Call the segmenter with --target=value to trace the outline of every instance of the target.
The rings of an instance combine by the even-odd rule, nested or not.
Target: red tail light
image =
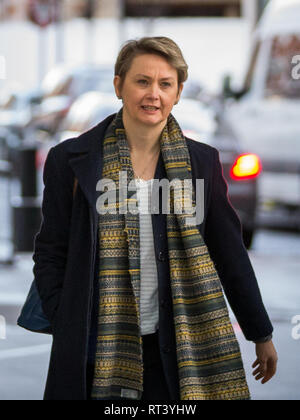
[[[233,179],[237,180],[241,180],[254,178],[258,176],[262,170],[262,165],[260,160],[258,156],[254,154],[245,154],[238,157],[235,162],[231,170],[230,174]]]

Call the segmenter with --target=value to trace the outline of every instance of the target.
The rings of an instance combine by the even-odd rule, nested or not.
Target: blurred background
[[[32,266],[33,241],[41,222],[41,205],[43,190],[42,176],[45,159],[50,148],[68,138],[77,136],[121,108],[113,89],[114,64],[121,45],[127,40],[147,36],[168,36],[180,45],[189,66],[189,79],[186,83],[182,99],[173,112],[187,136],[215,147],[219,150],[225,178],[228,184],[228,196],[242,223],[244,240],[256,273],[264,302],[274,326],[274,341],[279,357],[278,373],[269,383],[262,385],[253,379],[251,366],[256,358],[254,344],[246,341],[233,314],[231,315],[241,348],[250,389],[253,399],[300,399],[300,335],[293,321],[300,312],[300,116],[300,0],[0,0],[0,400],[41,399],[46,378],[52,337],[27,332],[16,326],[16,321],[33,279]]]

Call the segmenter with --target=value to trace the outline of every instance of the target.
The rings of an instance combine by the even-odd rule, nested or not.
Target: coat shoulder
[[[217,151],[218,152],[216,148],[212,146],[202,142],[197,141],[187,137],[185,137],[188,148],[192,153],[196,153],[204,157],[214,158],[213,157]]]
[[[204,143],[196,141],[192,139],[186,137],[186,142],[189,152],[191,160],[191,164],[193,169],[193,172],[196,178],[207,176],[211,177],[214,171],[218,154],[218,150],[214,147]]]

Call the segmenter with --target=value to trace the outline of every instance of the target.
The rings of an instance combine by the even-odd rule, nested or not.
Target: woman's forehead
[[[162,78],[167,78],[174,77],[177,72],[175,68],[171,66],[166,59],[158,55],[144,54],[145,55],[140,55],[134,58],[131,64],[129,71],[130,73],[135,74],[144,75],[150,77],[155,74],[159,73]]]

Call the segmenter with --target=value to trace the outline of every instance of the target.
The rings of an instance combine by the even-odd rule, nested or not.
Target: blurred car
[[[192,78],[190,76],[184,84],[184,89],[183,89],[181,97],[183,98],[190,99],[198,99],[200,95],[203,91],[203,87],[201,83],[197,80]]]
[[[288,225],[300,228],[300,121],[299,117],[300,101],[300,0],[272,0],[266,8],[253,36],[253,45],[244,85],[240,92],[234,91],[228,82],[223,95],[229,97],[225,109],[225,117],[244,146],[260,156],[264,170],[259,182],[259,198],[261,209],[274,218],[281,214],[279,221],[282,225]],[[273,219],[277,226],[279,222]]]
[[[186,136],[193,139],[210,145],[214,147],[219,151],[225,179],[228,185],[228,196],[240,219],[242,225],[244,242],[246,247],[250,249],[255,232],[256,226],[257,192],[257,180],[261,171],[261,165],[258,156],[251,153],[245,153],[237,138],[225,121],[216,118],[215,112],[212,108],[202,104],[198,101],[190,99],[181,99],[178,105],[175,106],[172,113],[177,120],[183,131]]]
[[[48,131],[51,135],[55,134],[61,122],[67,114],[71,106],[78,97],[83,94],[90,91],[96,91],[107,93],[114,93],[113,78],[113,67],[108,66],[90,65],[83,65],[74,67],[63,65],[54,68],[47,74],[42,84],[42,96],[40,105],[31,122],[31,126]]]
[[[109,115],[116,113],[122,107],[122,103],[117,98],[115,94],[104,93],[96,91],[91,91],[82,95],[74,102],[65,118],[61,123],[56,136],[57,141],[61,142],[69,138],[76,137],[97,125]]]
[[[0,159],[5,160],[10,160],[9,157],[11,150],[16,149],[21,142],[24,135],[24,128],[31,120],[34,109],[40,98],[40,91],[35,89],[29,90],[25,90],[8,87],[0,91]]]

